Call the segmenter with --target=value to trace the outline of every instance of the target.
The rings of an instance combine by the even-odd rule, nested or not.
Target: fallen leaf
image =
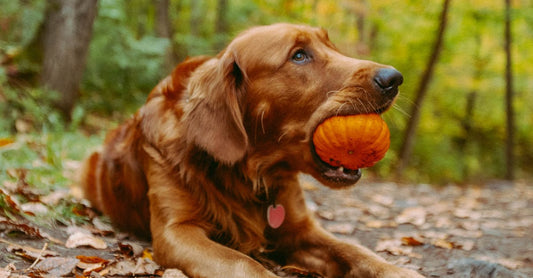
[[[402,246],[402,241],[397,239],[386,239],[378,241],[374,250],[377,252],[387,252],[393,255],[408,255],[412,253],[412,247],[410,246]]]
[[[48,213],[49,211],[48,207],[43,204],[44,203],[38,202],[29,202],[21,205],[20,208],[26,213],[34,215],[44,215]]]
[[[472,240],[463,240],[461,241],[456,243],[456,246],[461,249],[467,251],[471,251],[473,248],[475,244],[476,243]]]
[[[432,243],[434,246],[446,249],[454,249],[455,245],[454,243],[444,239],[438,239],[432,242]]]
[[[109,235],[114,233],[114,228],[109,224],[101,220],[102,219],[98,217],[94,217],[96,218],[93,218],[92,223],[93,224],[95,229],[97,229],[99,234],[104,235]]]
[[[424,245],[424,243],[423,242],[418,240],[413,237],[402,237],[402,239],[401,240],[403,245],[412,246],[417,246]]]
[[[427,213],[425,208],[421,207],[410,207],[405,209],[404,209],[400,215],[398,215],[395,219],[398,224],[412,224],[416,226],[420,226],[424,224],[426,221],[426,217]]]
[[[333,220],[335,219],[335,214],[333,212],[324,210],[322,210],[317,212],[317,215],[323,219],[332,221]]]
[[[18,223],[8,219],[3,218],[5,219],[0,219],[0,230],[2,230],[8,233],[11,232],[19,232],[24,234],[25,235],[35,239],[43,239],[44,237],[41,233],[39,229],[29,225],[30,224]]]
[[[394,198],[392,196],[386,195],[381,195],[377,194],[371,197],[372,201],[373,201],[379,204],[387,207],[391,206],[394,202]]]
[[[188,278],[181,270],[177,269],[166,269],[163,274],[162,277],[163,278]]]
[[[354,225],[350,223],[334,223],[336,224],[331,224],[326,226],[326,230],[327,230],[332,233],[336,233],[346,235],[352,234],[353,233],[355,229],[355,225]]]
[[[367,213],[380,219],[388,219],[390,216],[390,210],[380,205],[372,204],[368,204],[364,209]]]
[[[10,263],[3,268],[0,268],[0,278],[4,278],[13,277],[11,276],[12,272],[13,272],[17,270],[13,262],[11,263]]]
[[[69,194],[67,190],[61,190],[57,189],[59,190],[55,190],[51,193],[47,195],[40,198],[40,200],[41,202],[51,206],[57,205],[60,201],[66,199],[66,198],[68,195]]]
[[[20,214],[20,211],[18,203],[15,201],[13,199],[9,194],[4,191],[5,190],[0,189],[0,200],[3,200],[3,204],[4,202],[6,204],[2,206],[3,210],[9,210],[6,212],[12,213],[16,215]]]
[[[105,268],[106,264],[104,263],[93,263],[95,264],[79,262],[77,265],[77,267],[83,271],[83,275],[86,276],[90,276],[92,272],[99,272],[103,270]]]
[[[56,252],[48,250],[42,250],[34,248],[30,246],[26,246],[7,241],[3,239],[0,239],[0,242],[7,244],[8,244],[7,251],[12,253],[19,254],[17,253],[23,254],[22,256],[31,260],[34,260],[39,257],[40,254],[42,258],[43,257],[57,256],[60,255]]]
[[[101,239],[86,233],[80,232],[76,232],[70,236],[65,244],[66,248],[74,248],[82,246],[88,246],[92,247],[96,249],[105,249],[107,248],[107,244]]]
[[[368,220],[370,221],[366,221],[365,224],[367,227],[376,229],[383,228],[393,228],[398,226],[398,224],[396,222],[392,221],[374,220]]]
[[[146,258],[152,260],[153,260],[153,257],[152,252],[148,251],[150,250],[144,249],[142,254],[142,258]]]
[[[114,264],[107,268],[106,268],[105,272],[107,276],[130,276],[134,275],[139,276],[144,276],[153,275],[161,268],[153,261],[148,259],[140,258],[135,261],[130,259],[118,262]]]
[[[14,143],[15,141],[13,139],[9,138],[0,138],[0,148],[3,147],[7,146]]]
[[[103,259],[99,257],[91,256],[84,256],[80,255],[75,257],[80,261],[77,265],[78,268],[82,269],[85,276],[89,276],[92,272],[98,272],[102,270],[109,262],[108,260]]]
[[[105,259],[99,257],[93,256],[87,256],[79,255],[75,257],[83,263],[92,263],[90,264],[99,263],[108,263],[109,261]]]
[[[124,255],[131,257],[138,257],[142,255],[143,253],[143,247],[140,245],[136,243],[132,242],[128,242],[124,241],[125,242],[119,242],[118,245],[121,253]]]
[[[72,273],[76,266],[79,262],[79,260],[74,258],[56,257],[52,257],[50,258],[46,258],[39,262],[35,267],[35,269],[46,273],[54,277],[60,277],[68,275]]]

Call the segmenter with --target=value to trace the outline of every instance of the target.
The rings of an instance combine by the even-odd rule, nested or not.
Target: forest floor
[[[480,186],[460,186],[402,185],[394,183],[363,181],[353,188],[342,190],[330,190],[318,184],[310,178],[302,177],[308,205],[326,229],[346,241],[359,243],[373,250],[391,263],[416,270],[428,277],[533,277],[533,184],[524,181],[512,183],[494,182]],[[46,196],[38,196],[19,182],[17,184],[5,183],[0,194],[4,210],[0,212],[0,277],[44,277],[75,276],[106,277],[110,276],[127,277],[187,277],[178,270],[162,269],[151,260],[151,248],[149,242],[134,239],[125,234],[116,232],[100,217],[94,217],[91,210],[81,204],[77,204],[75,213],[93,220],[87,223],[43,225],[16,214],[46,215],[48,208],[62,199],[68,199],[72,192],[60,190]],[[22,204],[16,201],[20,195],[33,201]],[[310,273],[300,272],[299,277],[317,277]],[[294,277],[282,271],[278,269],[278,275]]]

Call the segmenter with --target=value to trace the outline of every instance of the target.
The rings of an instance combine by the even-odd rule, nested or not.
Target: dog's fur
[[[85,164],[82,179],[85,195],[97,209],[108,215],[119,228],[152,238],[155,260],[164,267],[178,267],[192,277],[277,277],[252,258],[267,257],[278,264],[297,266],[330,277],[420,277],[417,273],[391,265],[364,247],[341,242],[318,226],[307,209],[297,176],[299,172],[308,173],[329,187],[340,188],[356,183],[361,171],[338,171],[321,162],[315,155],[310,137],[317,125],[330,116],[375,112],[381,113],[390,107],[397,93],[397,86],[388,94],[376,87],[374,77],[378,70],[390,67],[341,55],[330,41],[325,30],[289,24],[277,24],[253,28],[239,35],[217,57],[194,57],[180,64],[152,90],[145,105],[129,120],[107,136],[103,151],[92,154]],[[266,214],[268,205],[282,204],[286,211],[285,220],[277,230],[268,226]]]

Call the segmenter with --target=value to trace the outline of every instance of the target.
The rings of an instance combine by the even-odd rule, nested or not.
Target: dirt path
[[[406,185],[402,186],[392,183],[366,183],[345,191],[333,191],[313,186],[317,190],[308,190],[309,199],[314,202],[317,214],[326,228],[350,240],[355,240],[374,250],[391,262],[416,269],[429,277],[533,277],[533,185],[523,183],[509,184],[498,182],[479,187],[475,186],[462,187],[452,186],[438,188],[427,185]]]
[[[327,189],[304,177],[303,181],[309,206],[327,229],[345,240],[360,243],[376,251],[390,262],[417,270],[428,277],[533,277],[533,185],[520,182],[513,184],[497,182],[480,187],[476,186],[459,187],[455,186],[437,187],[426,185],[400,185],[393,183],[381,183],[363,182],[351,189],[336,191]],[[93,277],[114,276],[186,277],[176,270],[163,270],[150,260],[150,245],[146,242],[129,239],[123,234],[116,234],[107,226],[99,222],[89,227],[67,227],[59,225],[53,229],[38,227],[31,223],[26,228],[19,223],[0,216],[0,277],[51,277],[63,275],[89,274],[93,268]],[[89,235],[86,231],[92,231],[91,237],[78,239],[73,244],[73,234]],[[38,230],[32,232],[34,226]],[[85,245],[93,245],[99,249]]]

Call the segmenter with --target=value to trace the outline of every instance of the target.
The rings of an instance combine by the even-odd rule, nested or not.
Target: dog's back
[[[95,152],[85,161],[81,175],[81,182],[85,197],[91,202],[92,206],[112,219],[114,225],[121,229],[146,238],[150,237],[150,221],[149,204],[147,195],[148,187],[142,163],[147,155],[142,147],[145,142],[146,131],[141,127],[143,123],[143,114],[138,112],[134,117],[127,121],[107,135],[103,150]],[[164,98],[164,102],[169,105],[179,100],[186,87],[187,79],[196,68],[206,61],[210,57],[197,57],[188,60],[176,67],[172,73],[172,78],[165,78],[154,88],[148,98],[147,103],[157,98]],[[159,133],[157,121],[151,121],[149,129],[151,133]],[[152,137],[158,134],[147,134]]]

